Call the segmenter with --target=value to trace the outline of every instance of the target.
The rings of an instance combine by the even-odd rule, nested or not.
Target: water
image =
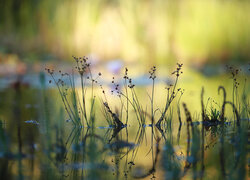
[[[237,127],[229,107],[226,112],[227,122],[223,125],[211,126],[202,128],[200,100],[200,89],[195,84],[204,81],[200,78],[197,83],[194,76],[184,79],[182,86],[186,88],[187,95],[183,99],[191,113],[192,123],[187,122],[184,111],[181,104],[181,118],[182,122],[180,126],[176,110],[177,105],[175,101],[171,110],[174,114],[168,113],[160,128],[151,124],[151,120],[148,116],[145,125],[139,126],[131,107],[129,111],[129,120],[127,125],[119,129],[108,125],[102,112],[103,104],[97,100],[95,117],[90,127],[82,126],[74,126],[62,105],[60,97],[57,91],[53,86],[48,89],[49,83],[43,88],[38,80],[35,86],[27,86],[23,84],[17,84],[11,87],[7,86],[0,91],[0,179],[139,179],[224,179],[247,179],[249,166],[247,151],[247,137],[249,121],[246,117],[242,117],[241,126]],[[205,87],[205,99],[212,94],[217,102],[221,101],[221,97],[217,95],[217,85],[216,78],[206,80],[207,86],[213,85],[210,89]],[[143,90],[151,91],[150,87],[145,86],[137,90],[143,104],[147,105],[146,94]],[[119,112],[119,99],[115,96],[110,96],[111,109],[115,112]],[[155,97],[155,108],[160,107],[164,104],[160,95]],[[156,88],[156,94],[164,94],[164,88],[159,84]],[[229,80],[223,84],[230,93],[231,82]],[[122,122],[125,123],[126,114],[124,112]],[[146,108],[150,112],[150,105]],[[190,81],[193,83],[191,88]]]

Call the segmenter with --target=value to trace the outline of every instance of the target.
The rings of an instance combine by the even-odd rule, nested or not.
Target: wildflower
[[[156,71],[156,67],[154,66],[150,69],[149,73],[150,75],[149,79],[150,79],[154,80],[156,77],[155,73]]]
[[[178,77],[180,76],[180,74],[184,73],[181,71],[183,64],[181,64],[177,63],[177,67],[175,71],[171,73],[173,74],[177,75],[175,76]]]

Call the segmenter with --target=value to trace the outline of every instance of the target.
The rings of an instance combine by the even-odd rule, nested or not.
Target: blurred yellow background
[[[6,61],[6,55],[14,54],[16,59],[27,62],[44,61],[50,59],[70,60],[72,55],[80,56],[87,55],[93,55],[102,61],[108,61],[112,59],[120,59],[125,62],[139,62],[147,67],[153,64],[160,65],[172,65],[179,61],[199,67],[208,64],[219,64],[223,63],[238,64],[243,64],[249,61],[250,54],[249,47],[250,38],[249,34],[250,30],[250,2],[242,0],[233,0],[229,1],[219,0],[177,0],[173,1],[157,0],[77,0],[73,1],[67,0],[45,0],[41,1],[33,0],[1,0],[0,7],[0,63]]]

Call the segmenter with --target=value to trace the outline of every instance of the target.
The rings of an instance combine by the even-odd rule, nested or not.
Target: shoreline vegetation
[[[94,86],[99,86],[103,96],[100,99],[102,112],[110,130],[112,130],[112,135],[107,142],[113,147],[115,143],[119,147],[127,147],[127,154],[132,151],[132,160],[125,165],[125,170],[128,164],[130,169],[124,172],[124,177],[128,177],[128,173],[134,178],[143,178],[150,177],[155,178],[156,168],[161,150],[159,142],[164,139],[164,148],[160,162],[165,172],[165,179],[181,179],[187,176],[192,171],[192,179],[202,179],[208,176],[209,172],[206,172],[207,149],[216,145],[212,144],[208,144],[206,137],[209,132],[216,133],[219,139],[218,142],[220,179],[244,179],[247,175],[246,167],[247,163],[245,159],[247,156],[247,135],[249,124],[249,106],[248,95],[246,91],[246,79],[243,88],[243,94],[239,94],[239,86],[238,75],[241,70],[231,67],[227,67],[232,76],[232,83],[233,93],[231,102],[224,86],[219,86],[217,90],[222,99],[222,105],[217,104],[210,96],[205,102],[204,99],[205,90],[202,86],[200,98],[200,116],[192,116],[188,108],[188,102],[182,102],[182,97],[185,92],[179,83],[179,78],[183,77],[182,64],[177,63],[177,68],[171,73],[174,77],[173,83],[165,87],[166,93],[161,99],[165,99],[165,105],[159,108],[156,104],[155,97],[160,94],[155,94],[155,83],[157,76],[157,69],[154,65],[149,71],[149,78],[151,81],[151,92],[147,94],[150,104],[143,104],[137,93],[136,86],[133,81],[129,76],[129,69],[125,68],[122,84],[117,83],[114,76],[111,82],[112,86],[111,93],[119,99],[120,103],[120,107],[113,107],[105,93],[107,92],[99,81],[102,75],[101,72],[94,74],[91,71],[91,64],[87,57],[73,57],[76,63],[75,69],[80,77],[81,83],[81,90],[77,92],[75,86],[75,73],[73,70],[71,75],[59,71],[61,78],[55,80],[54,75],[55,71],[50,69],[46,69],[56,85],[60,94],[65,110],[75,127],[85,128],[94,130],[96,117],[96,109],[95,105],[97,98],[93,92]],[[151,147],[150,151],[152,155],[152,167],[147,171],[141,174],[131,174],[131,169],[135,164],[134,156],[136,156],[138,149],[135,145],[140,145],[146,138],[146,128],[151,128]],[[179,124],[177,139],[178,145],[180,140],[182,125],[186,125],[187,141],[184,162],[180,160],[173,143],[173,120],[178,118]],[[136,121],[139,128],[134,144],[127,141],[120,141],[118,135],[125,129],[129,128],[131,120]],[[86,94],[90,92],[90,106],[86,106]],[[230,118],[226,112],[226,108],[231,108],[234,116]],[[177,118],[174,116],[173,109],[177,108]],[[225,149],[230,146],[234,147],[229,152]],[[88,81],[91,85],[89,89],[85,88]],[[181,115],[181,110],[184,111],[185,116]],[[207,106],[211,103],[210,110]],[[130,115],[132,110],[134,115]],[[119,178],[119,173],[115,176]],[[66,85],[68,81],[70,85]],[[201,123],[201,127],[197,126]]]
[[[248,180],[250,176],[250,93],[250,0],[186,0],[75,0],[0,0],[0,180],[121,180],[147,180],[209,180],[213,179],[226,180]]]
[[[189,90],[182,88],[182,79],[186,76],[185,65],[177,62],[175,70],[170,75],[172,80],[164,87],[156,85],[159,74],[156,65],[148,70],[148,80],[152,84],[146,87],[139,87],[136,82],[131,76],[130,68],[124,68],[121,82],[117,77],[112,77],[110,81],[111,90],[102,84],[103,73],[92,71],[91,61],[86,57],[72,57],[75,61],[74,68],[70,74],[61,70],[45,68],[50,78],[48,80],[44,72],[40,74],[41,89],[34,89],[27,87],[23,87],[21,83],[17,83],[11,90],[1,92],[0,111],[5,116],[0,116],[0,179],[121,179],[168,179],[172,180],[185,179],[247,179],[249,167],[248,156],[249,106],[248,80],[243,81],[239,78],[241,71],[232,67],[226,67],[231,75],[231,91],[223,86],[219,86],[213,89],[219,97],[219,102],[214,101],[214,97],[206,97],[209,92],[204,86],[199,91],[199,104],[195,108],[197,113],[191,114],[192,103],[183,98]],[[47,88],[47,81],[51,84],[55,84],[57,88]],[[97,125],[101,120],[104,126]],[[160,94],[158,88],[163,88]]]
[[[129,120],[129,109],[132,109],[140,126],[146,126],[147,123],[151,126],[155,126],[160,130],[163,121],[166,121],[168,109],[170,108],[173,101],[177,98],[177,112],[180,125],[182,125],[180,110],[180,106],[181,98],[185,91],[178,82],[183,73],[182,68],[183,64],[177,63],[177,68],[171,73],[174,78],[173,83],[166,86],[165,102],[165,106],[160,108],[155,108],[154,101],[155,91],[156,71],[157,69],[154,65],[149,71],[149,78],[152,82],[151,90],[151,94],[147,92],[148,98],[150,101],[150,105],[142,105],[137,93],[135,85],[132,78],[129,77],[129,70],[125,67],[123,78],[123,82],[116,82],[114,76],[111,82],[112,86],[111,93],[120,99],[120,107],[115,108],[120,110],[118,113],[114,112],[110,106],[106,95],[106,91],[100,81],[102,73],[93,74],[91,70],[91,63],[87,57],[77,57],[73,56],[75,63],[75,71],[72,69],[72,74],[64,73],[60,70],[57,72],[61,75],[57,80],[54,75],[56,70],[45,68],[52,80],[49,80],[49,83],[55,83],[59,93],[66,112],[74,125],[90,127],[91,122],[90,121],[94,119],[96,97],[93,90],[95,86],[99,87],[103,95],[100,100],[103,105],[103,110],[104,116],[109,126],[117,128],[121,128],[126,126]],[[227,66],[228,71],[232,74],[233,86],[232,102],[226,99],[226,89],[222,86],[218,86],[218,95],[222,95],[223,101],[221,108],[214,100],[215,107],[211,107],[210,113],[207,107],[209,102],[213,98],[209,98],[204,106],[204,86],[201,91],[201,111],[202,123],[206,126],[216,126],[220,124],[224,124],[228,118],[225,115],[225,106],[232,105],[234,124],[240,127],[240,115],[244,113],[247,117],[244,118],[249,120],[249,113],[248,109],[249,105],[247,101],[246,86],[246,79],[244,85],[243,94],[239,95],[238,89],[240,84],[237,79],[240,69],[235,69],[232,67]],[[76,72],[80,78],[81,87],[80,93],[76,90],[75,83],[76,76]],[[90,95],[90,109],[86,109],[87,94],[88,92]],[[187,106],[183,104],[183,108],[186,113]],[[242,104],[240,101],[241,97],[245,100]],[[150,112],[147,111],[147,107],[150,107]],[[91,86],[88,91],[87,84]]]

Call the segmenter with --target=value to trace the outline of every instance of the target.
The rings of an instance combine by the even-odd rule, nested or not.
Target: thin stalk
[[[55,82],[59,92],[64,105],[65,109],[67,112],[74,125],[76,125],[72,116],[69,111],[65,101],[64,98],[65,98],[62,92],[61,91],[59,84],[57,83],[53,75],[51,75],[52,78],[54,82]]]
[[[153,126],[154,118],[154,88],[155,82],[153,77],[152,93],[151,104],[151,114],[152,118],[151,116],[152,120],[151,118],[151,123]]]
[[[126,112],[126,125],[128,122],[128,114],[129,102],[127,98],[126,101],[126,107],[127,105]],[[124,81],[126,95],[128,97],[127,83],[127,79],[125,77],[125,83]]]
[[[86,121],[87,125],[89,125],[87,117],[86,108],[85,93],[85,87],[83,81],[83,74],[80,74],[81,82],[82,97],[83,106],[82,104],[83,108],[84,111],[83,112],[84,117]]]
[[[73,99],[72,98],[73,103],[72,101],[74,107],[75,113],[75,115],[77,119],[78,125],[81,125],[80,119],[78,111],[77,100],[75,88],[74,77],[73,71],[72,74],[72,81],[70,77],[69,78],[71,86]]]
[[[160,125],[164,118],[169,107],[175,96],[174,94],[175,92],[176,87],[178,80],[178,76],[177,76],[174,86],[172,90],[172,92],[170,98],[168,98],[169,97],[169,93],[167,98],[167,99],[168,99],[165,106],[164,110],[160,118],[156,124],[156,126],[160,126]]]
[[[141,123],[141,125],[144,125],[145,123],[145,119],[143,117],[143,112],[140,105],[139,101],[134,89],[132,87],[131,91],[132,90],[133,99],[135,103],[138,110],[139,115]]]
[[[138,119],[140,119],[138,115],[138,113],[136,107],[132,101],[131,103],[131,101],[127,96],[122,93],[119,93],[124,97],[125,97],[132,106],[135,112],[139,125],[141,126],[140,120]]]

